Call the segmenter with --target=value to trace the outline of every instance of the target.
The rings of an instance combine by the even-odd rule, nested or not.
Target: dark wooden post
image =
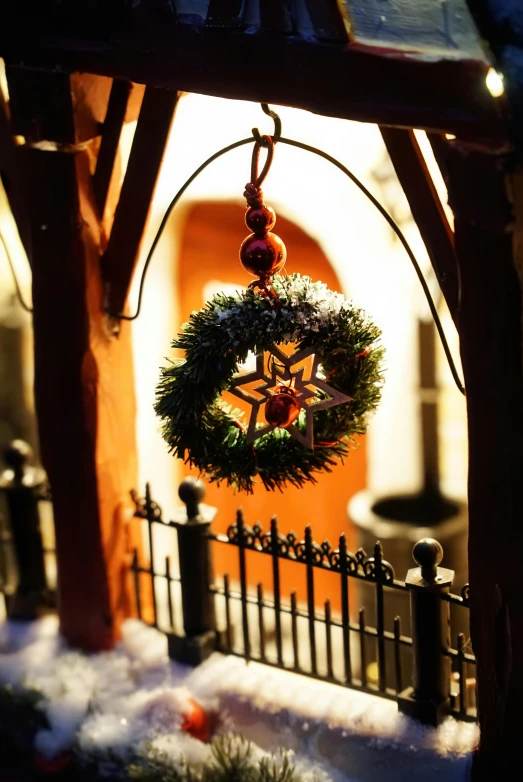
[[[523,574],[520,561],[523,544],[523,468],[522,263],[516,240],[521,233],[523,198],[518,184],[521,176],[511,173],[512,159],[505,151],[471,146],[457,140],[435,146],[449,188],[449,202],[455,214],[455,243],[461,274],[461,297],[457,320],[467,396],[469,444],[469,555],[471,642],[477,661],[477,701],[481,732],[479,749],[474,766],[474,780],[485,780],[509,773],[520,760],[523,725]]]
[[[46,477],[44,471],[28,464],[32,454],[31,449],[25,442],[16,439],[6,450],[4,456],[7,468],[0,476],[0,490],[4,492],[7,499],[8,519],[17,572],[17,585],[13,598],[8,605],[8,616],[13,619],[34,619],[51,607],[52,599],[47,587],[44,550],[40,526],[39,501],[45,498],[46,490]]]
[[[169,653],[174,659],[196,665],[208,657],[216,648],[217,638],[214,599],[210,589],[214,581],[213,574],[211,544],[208,534],[210,526],[216,514],[216,509],[207,507],[205,513],[201,513],[200,504],[205,495],[205,487],[202,481],[189,477],[181,483],[178,494],[187,507],[179,512],[174,520],[178,535],[178,544],[183,613],[185,637],[169,636]]]
[[[451,663],[450,658],[443,656],[442,651],[450,646],[450,604],[441,598],[441,594],[449,592],[454,576],[454,570],[438,567],[443,558],[443,548],[435,539],[425,538],[414,545],[413,557],[418,567],[409,570],[406,579],[406,584],[410,590],[413,649],[413,686],[402,692],[398,699],[399,710],[425,724],[437,726],[447,716],[449,704]]]
[[[121,620],[135,612],[128,570],[134,546],[140,547],[139,538],[134,543],[127,510],[130,487],[136,485],[135,408],[130,326],[123,323],[118,339],[109,331],[103,309],[103,282],[99,263],[104,239],[92,187],[92,176],[111,83],[111,79],[9,68],[8,75],[11,103],[12,133],[24,137],[25,142],[16,148],[16,161],[31,232],[34,313],[35,393],[41,455],[53,493],[59,590],[60,629],[71,645],[90,650],[109,649],[118,635]]]

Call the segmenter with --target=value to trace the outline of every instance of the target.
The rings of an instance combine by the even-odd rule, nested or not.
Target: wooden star
[[[258,416],[260,409],[274,393],[274,389],[283,383],[292,384],[305,415],[305,434],[294,424],[286,427],[291,436],[307,448],[314,449],[314,423],[313,416],[316,411],[336,406],[351,401],[350,397],[333,388],[318,376],[321,358],[312,348],[303,349],[289,356],[282,352],[276,345],[269,350],[269,360],[266,370],[265,354],[261,353],[256,356],[256,370],[250,373],[235,375],[229,388],[229,392],[251,405],[251,411],[247,433],[247,442],[250,443],[278,427],[269,423],[258,427]],[[306,382],[303,377],[306,368],[292,369],[309,356],[314,356],[310,377]],[[328,399],[318,398],[315,392],[311,390],[311,386],[328,394]],[[252,389],[257,395],[242,387],[250,384],[259,381]]]

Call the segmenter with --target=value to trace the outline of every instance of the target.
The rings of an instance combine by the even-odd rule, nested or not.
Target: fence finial
[[[438,566],[443,559],[444,550],[439,542],[433,538],[423,538],[414,545],[412,554],[414,560],[421,568],[421,575],[425,581],[432,583],[436,580],[438,572]]]
[[[169,655],[178,661],[194,665],[201,663],[216,649],[218,636],[216,626],[214,599],[211,588],[214,583],[211,542],[209,535],[209,528],[215,513],[213,508],[205,508],[201,514],[199,504],[206,494],[203,482],[194,477],[188,477],[179,485],[179,498],[186,504],[187,518],[184,518],[183,508],[180,514],[176,514],[172,524],[177,529],[184,635],[180,636],[174,633],[169,635]]]
[[[443,549],[440,543],[432,538],[425,538],[415,543],[413,555],[418,567],[409,569],[405,583],[410,592],[413,657],[414,664],[412,686],[398,694],[398,704],[400,711],[426,724],[437,726],[450,711],[450,684],[451,660],[444,653],[450,646],[450,605],[446,599],[454,578],[454,570],[438,567],[443,557]]]
[[[8,468],[12,469],[14,473],[14,479],[18,484],[22,480],[25,470],[26,465],[32,461],[33,452],[29,444],[20,439],[14,439],[7,447],[4,452],[4,460]]]
[[[179,487],[178,493],[180,498],[187,508],[187,513],[188,521],[194,521],[199,515],[199,505],[203,500],[205,496],[205,484],[197,478],[190,476],[183,480]]]

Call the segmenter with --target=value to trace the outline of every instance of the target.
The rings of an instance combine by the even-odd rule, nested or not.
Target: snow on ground
[[[247,664],[239,658],[215,655],[185,679],[185,684],[194,692],[213,692],[218,696],[221,709],[229,712],[247,737],[268,749],[279,745],[290,748],[319,762],[327,761],[341,771],[362,782],[387,779],[387,782],[442,782],[464,782],[468,779],[472,752],[478,740],[478,726],[448,718],[437,730],[422,726],[398,713],[396,702],[253,663]]]
[[[168,660],[166,636],[133,619],[124,624],[122,641],[114,651],[88,656],[69,649],[59,637],[56,616],[31,623],[8,622],[0,626],[0,683],[22,684],[37,687],[48,699],[46,710],[51,729],[40,731],[36,738],[38,750],[50,757],[71,746],[74,740],[86,754],[106,750],[125,761],[140,742],[145,740],[177,757],[182,753],[190,760],[202,759],[208,748],[199,741],[178,730],[193,698],[208,712],[216,713],[218,729],[238,731],[266,750],[282,746],[327,768],[331,779],[364,782],[386,777],[389,782],[442,780],[460,782],[467,778],[471,752],[477,740],[477,726],[449,719],[437,730],[423,727],[400,715],[394,702],[228,656],[216,654],[195,670]]]

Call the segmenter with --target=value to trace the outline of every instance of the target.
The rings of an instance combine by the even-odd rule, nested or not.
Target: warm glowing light
[[[446,140],[455,140],[456,138],[457,137],[453,134],[447,133],[445,136]]]
[[[438,194],[442,207],[445,212],[450,225],[453,227],[454,214],[448,205],[448,197],[446,185],[437,162],[430,142],[427,136],[426,132],[416,129],[414,132],[419,146],[430,174],[430,176]],[[451,134],[446,134],[447,139],[456,138]]]
[[[379,677],[379,670],[377,662],[372,662],[367,665],[367,681],[372,684],[378,683]]]
[[[205,283],[202,292],[202,306],[209,300],[219,293],[223,293],[228,296],[236,297],[240,291],[246,290],[246,286],[240,286],[237,284],[233,284],[214,279]]]
[[[503,76],[492,68],[490,68],[487,74],[486,79],[486,84],[487,88],[492,96],[496,98],[504,94],[504,87]]]

